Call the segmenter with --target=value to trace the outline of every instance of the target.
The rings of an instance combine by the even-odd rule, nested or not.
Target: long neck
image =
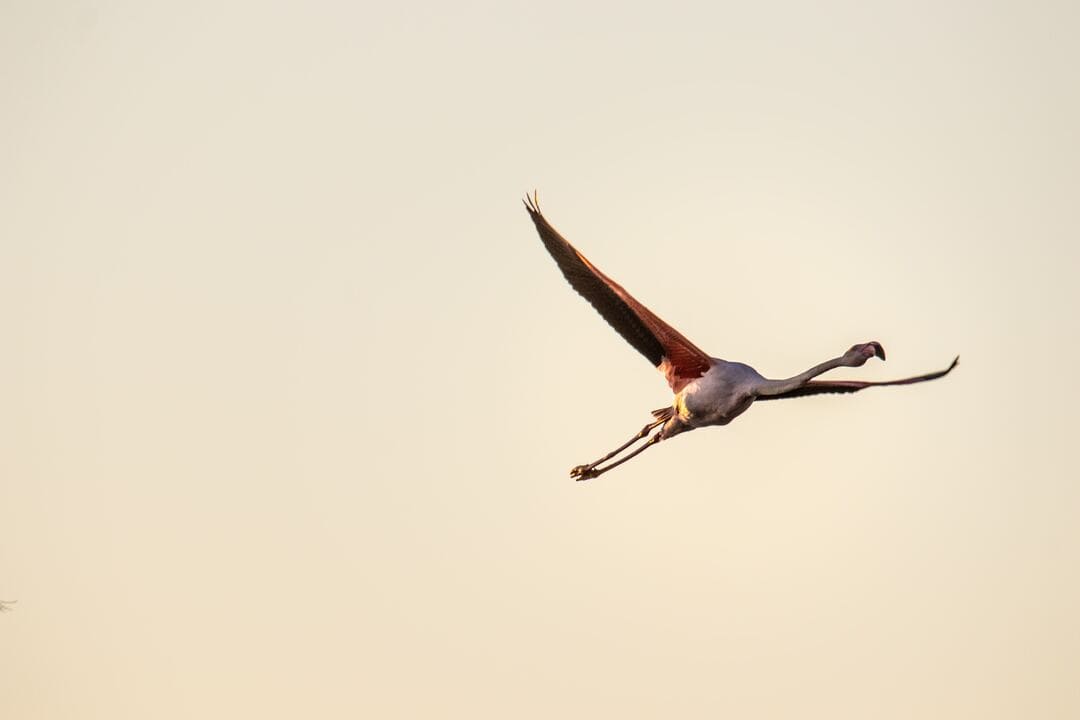
[[[842,365],[843,357],[837,357],[819,364],[802,373],[787,379],[777,380],[766,379],[760,383],[757,394],[761,396],[779,395],[799,388],[815,377]]]

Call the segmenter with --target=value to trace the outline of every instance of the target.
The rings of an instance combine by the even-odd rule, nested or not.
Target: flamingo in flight
[[[845,380],[821,381],[812,379],[836,367],[860,367],[873,356],[885,361],[885,351],[878,341],[856,344],[840,356],[823,362],[787,379],[767,379],[747,364],[712,358],[635,299],[626,290],[603,273],[556,231],[540,211],[536,191],[532,196],[525,195],[524,203],[544,245],[573,289],[583,296],[618,333],[662,372],[675,395],[672,406],[652,411],[653,419],[627,442],[595,461],[574,467],[570,472],[571,477],[580,481],[596,477],[631,459],[653,445],[686,431],[710,425],[726,425],[749,408],[754,401],[801,397],[826,393],[853,393],[872,386],[907,385],[944,377],[957,366],[958,357],[944,370],[897,380],[878,382]],[[647,436],[648,441],[618,460],[602,465]]]

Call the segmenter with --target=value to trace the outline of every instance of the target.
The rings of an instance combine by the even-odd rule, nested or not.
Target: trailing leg
[[[571,478],[584,479],[595,476],[591,474],[597,466],[613,457],[627,448],[636,442],[646,437],[654,429],[662,425],[666,421],[667,417],[658,417],[657,419],[643,427],[638,433],[625,443],[597,460],[591,463],[574,467],[570,472]]]
[[[597,468],[595,464],[593,466],[589,466],[583,471],[575,475],[572,473],[576,480],[580,481],[594,478],[624,463],[642,452],[651,446],[661,441],[663,437],[662,433],[656,433],[645,443],[635,450],[624,457],[602,468]]]

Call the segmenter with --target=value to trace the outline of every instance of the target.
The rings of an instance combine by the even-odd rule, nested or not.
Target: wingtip
[[[524,196],[523,202],[530,214],[537,215],[541,214],[539,209],[538,194],[536,190],[534,189],[531,196],[527,191]]]

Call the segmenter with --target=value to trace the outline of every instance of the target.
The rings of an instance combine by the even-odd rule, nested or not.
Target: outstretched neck
[[[790,378],[777,380],[767,379],[761,381],[757,390],[757,396],[768,396],[779,395],[802,387],[808,382],[815,377],[843,365],[843,357],[829,360],[819,364],[804,372]]]

